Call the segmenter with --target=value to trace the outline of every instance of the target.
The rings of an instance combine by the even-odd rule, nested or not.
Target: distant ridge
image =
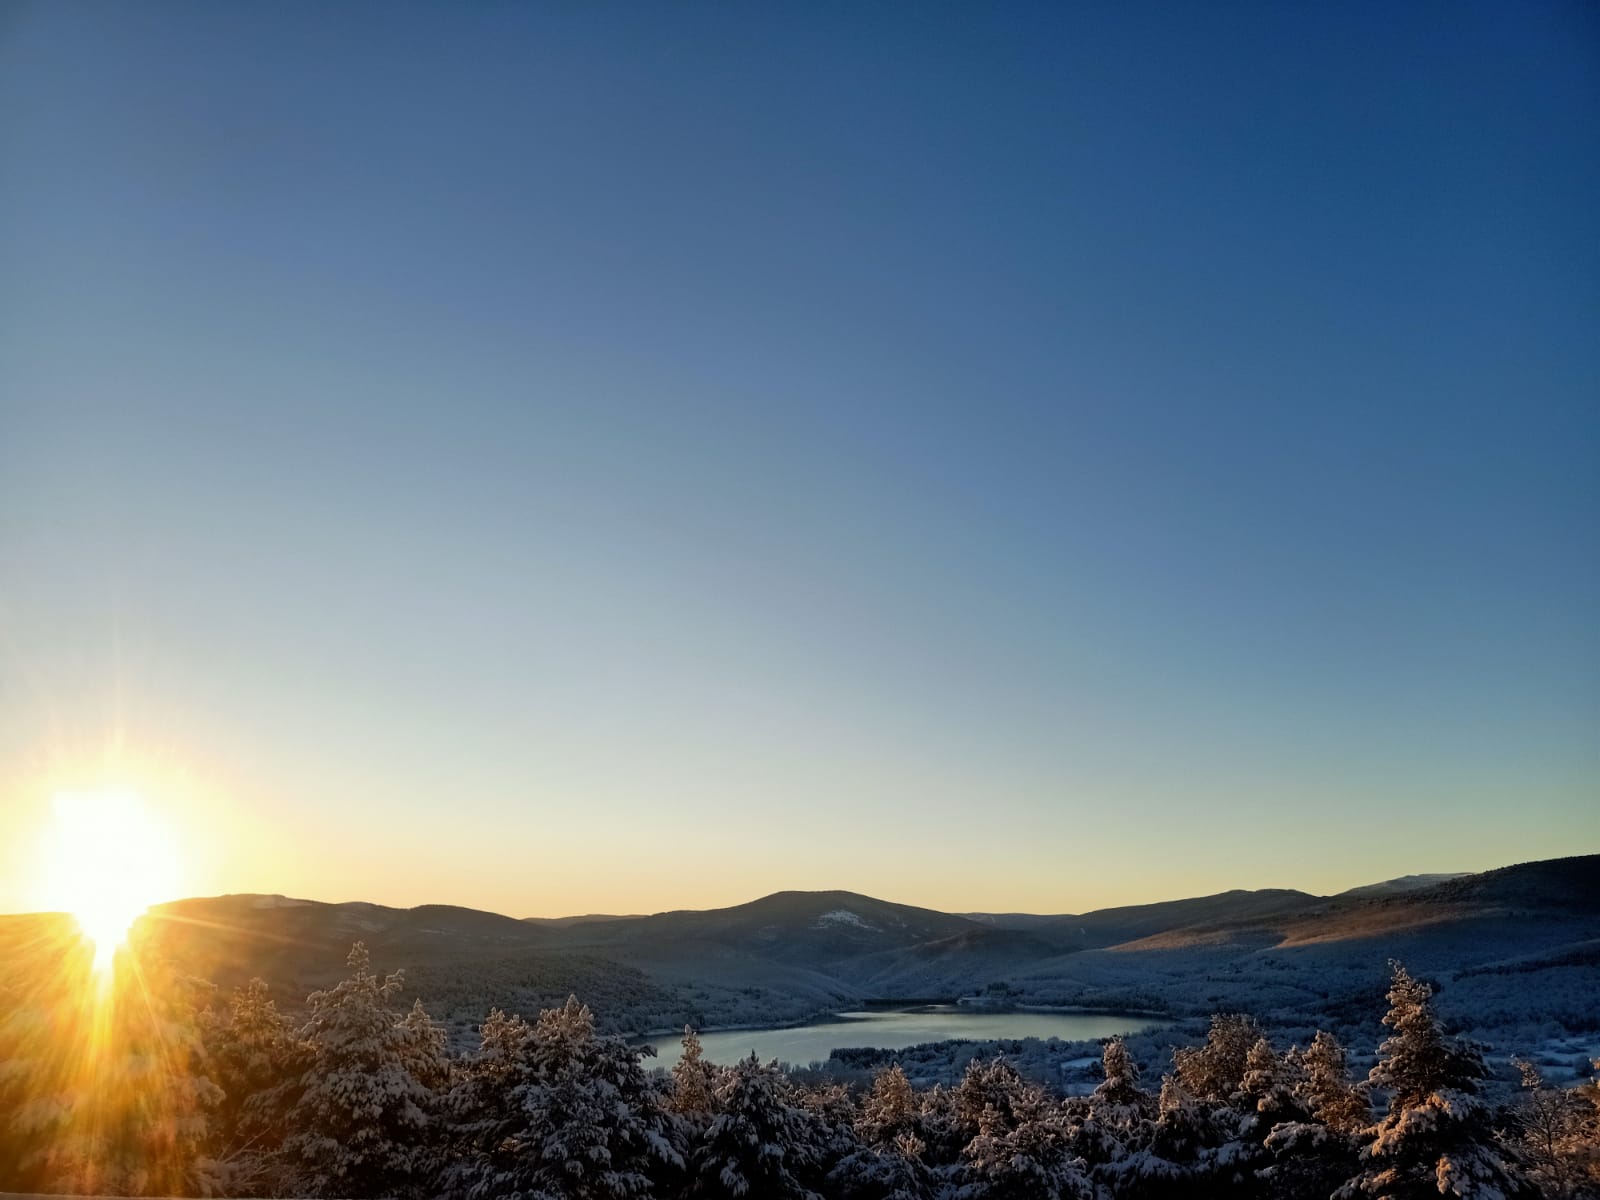
[[[399,908],[361,902],[329,903],[253,893],[184,900],[152,908],[139,929],[193,974],[228,988],[260,975],[287,1004],[343,976],[349,944],[361,939],[382,969],[406,968],[407,987],[451,1011],[480,1013],[493,1003],[517,1010],[562,1001],[570,991],[607,1005],[634,1029],[680,1028],[685,1023],[797,1020],[899,997],[1025,996],[1028,1003],[1169,1009],[1221,1004],[1230,987],[1259,987],[1289,1006],[1324,1003],[1326,980],[1314,963],[1338,961],[1344,970],[1381,974],[1389,957],[1456,972],[1486,996],[1500,978],[1589,967],[1600,945],[1600,854],[1527,863],[1469,875],[1410,875],[1325,897],[1289,889],[1244,890],[1074,914],[948,913],[845,891],[781,891],[728,908],[525,920],[446,904]],[[63,943],[69,917],[34,914],[0,917],[0,965]],[[1560,1002],[1587,1006],[1592,987],[1564,984],[1584,999]],[[1323,982],[1296,981],[1297,962]],[[1495,1000],[1508,1013],[1519,1001]]]
[[[563,927],[586,923],[635,919],[645,914],[583,914],[579,915],[556,917],[525,917],[520,919],[530,924]]]
[[[1413,874],[1352,888],[1337,894],[1343,897],[1372,897],[1396,894],[1430,887],[1466,876],[1466,872],[1451,873]]]

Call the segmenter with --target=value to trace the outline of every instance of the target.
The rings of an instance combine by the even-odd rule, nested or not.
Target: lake
[[[1149,1029],[1162,1022],[1143,1016],[1020,1011],[986,1012],[949,1005],[933,1005],[904,1010],[886,1010],[844,1013],[832,1020],[798,1027],[705,1032],[700,1035],[706,1059],[726,1065],[754,1053],[764,1062],[772,1059],[798,1066],[826,1060],[833,1048],[870,1047],[895,1050],[922,1043],[955,1039],[978,1040],[1028,1038],[1075,1040],[1097,1039]],[[682,1057],[680,1039],[669,1035],[651,1040],[659,1057],[646,1060],[646,1068],[671,1067]]]

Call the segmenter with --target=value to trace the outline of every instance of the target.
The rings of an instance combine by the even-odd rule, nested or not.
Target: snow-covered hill
[[[732,908],[584,920],[525,921],[448,905],[398,909],[363,903],[329,904],[259,896],[229,896],[163,905],[146,918],[149,928],[188,968],[227,987],[260,974],[287,1003],[339,976],[348,944],[359,937],[384,968],[406,967],[414,992],[450,1011],[480,1012],[493,1005],[526,1010],[577,991],[622,1030],[792,1021],[874,1000],[956,998],[991,989],[1024,1003],[1134,1007],[1190,1016],[1228,1007],[1291,1018],[1327,1013],[1365,1020],[1391,957],[1399,957],[1441,983],[1440,1009],[1464,1026],[1546,1022],[1553,1028],[1600,1027],[1593,999],[1600,989],[1600,856],[1585,856],[1446,878],[1414,877],[1326,898],[1288,890],[1246,891],[1073,915],[944,913],[846,892],[781,892]],[[38,945],[38,917],[0,918],[0,950]]]

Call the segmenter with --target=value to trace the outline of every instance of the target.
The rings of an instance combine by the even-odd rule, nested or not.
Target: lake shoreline
[[[836,1013],[832,1014],[821,1014],[793,1021],[745,1023],[701,1027],[693,1029],[697,1036],[715,1034],[754,1031],[775,1031],[804,1028],[812,1026],[835,1023],[862,1022],[865,1018]],[[637,1044],[661,1037],[682,1040],[683,1028],[673,1028],[634,1034],[623,1035],[630,1044]]]
[[[862,1001],[873,1007],[830,1013],[823,1013],[792,1021],[742,1023],[699,1027],[693,1031],[698,1035],[759,1031],[778,1031],[830,1024],[871,1023],[875,1013],[913,1013],[943,1007],[959,1010],[963,1015],[1022,1013],[1073,1016],[1137,1017],[1160,1021],[1176,1020],[1178,1016],[1168,1011],[1076,1005],[1058,1005],[1013,1004],[1002,1007],[966,1004],[958,1001]],[[623,1035],[631,1045],[662,1038],[682,1039],[683,1028],[663,1028]]]
[[[1074,1006],[1064,1007],[1012,1005],[1003,1010],[980,1006],[943,1004],[825,1014],[799,1021],[697,1030],[706,1060],[720,1063],[751,1055],[798,1065],[824,1062],[837,1050],[881,1049],[889,1052],[916,1045],[950,1042],[1016,1041],[1100,1042],[1110,1037],[1142,1031],[1172,1019],[1168,1013]],[[645,1034],[629,1039],[635,1045],[653,1045],[662,1067],[669,1067],[682,1056],[679,1047],[671,1039],[682,1035],[676,1030],[657,1035]]]

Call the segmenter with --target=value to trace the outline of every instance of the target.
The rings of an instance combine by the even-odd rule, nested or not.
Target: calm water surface
[[[763,1061],[774,1059],[797,1066],[825,1060],[836,1047],[868,1047],[899,1049],[916,1044],[949,1039],[1058,1038],[1065,1040],[1098,1039],[1152,1028],[1161,1022],[1134,1015],[1100,1015],[1030,1012],[979,1012],[952,1006],[928,1006],[915,1009],[844,1013],[836,1020],[798,1027],[701,1033],[706,1059],[727,1065],[754,1052]],[[670,1036],[651,1040],[659,1056],[646,1062],[647,1068],[673,1066],[682,1055],[679,1040]]]

